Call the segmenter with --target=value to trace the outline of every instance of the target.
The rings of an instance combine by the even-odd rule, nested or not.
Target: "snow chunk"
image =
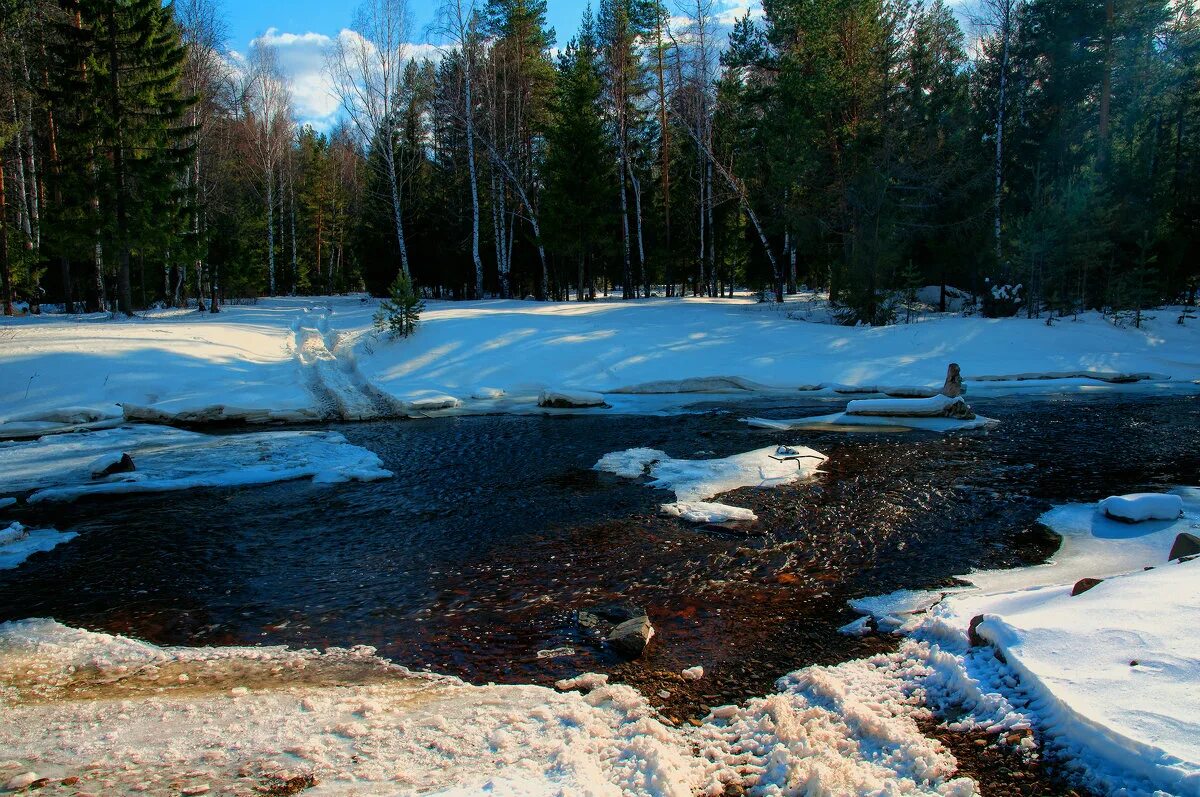
[[[590,691],[607,685],[609,677],[607,674],[591,673],[586,673],[570,678],[556,681],[555,686],[558,690],[563,691],[577,690]]]
[[[704,670],[702,666],[697,665],[681,670],[681,676],[686,680],[691,680],[693,681],[702,679],[704,675]]]
[[[53,529],[27,529],[21,523],[13,522],[6,528],[0,530],[0,570],[15,568],[35,553],[49,550],[78,536],[75,532],[61,533]]]
[[[661,450],[646,448],[634,448],[623,451],[604,454],[594,467],[595,470],[612,473],[625,478],[637,478],[645,475],[648,467],[652,464],[659,461],[669,459],[668,455]]]
[[[757,521],[757,515],[751,510],[714,502],[676,502],[661,505],[662,512],[666,515],[680,518],[686,522],[699,524],[710,523],[723,523],[733,521]]]
[[[1179,495],[1146,493],[1136,493],[1117,496],[1110,496],[1099,503],[1098,510],[1110,517],[1133,522],[1140,522],[1150,520],[1159,520],[1174,521],[1183,514],[1183,501]]]
[[[940,394],[927,398],[898,398],[853,400],[847,403],[846,414],[854,416],[913,417],[943,417],[948,409],[964,401],[961,397],[950,397]]]
[[[541,391],[538,401],[538,406],[550,408],[579,408],[602,407],[606,405],[604,397],[601,393],[578,390],[546,389]]]
[[[754,417],[741,419],[751,427],[781,431],[851,431],[874,428],[881,431],[905,431],[915,429],[936,432],[962,431],[982,429],[998,424],[997,420],[978,415],[973,420],[961,420],[945,417],[931,417],[851,415],[843,412],[826,415],[795,419],[771,419]]]
[[[433,395],[412,400],[407,403],[408,409],[417,412],[425,412],[449,409],[455,409],[461,406],[461,402],[458,398],[447,395]]]
[[[71,500],[84,495],[151,492],[208,487],[246,486],[304,478],[323,483],[356,480],[368,481],[391,476],[374,453],[349,443],[342,435],[329,432],[295,431],[212,436],[178,429],[154,426],[131,426],[65,436],[45,437],[32,442],[0,443],[0,455],[7,466],[0,474],[0,492],[17,493],[34,490],[27,500],[31,503],[47,500]],[[139,463],[137,472],[116,474],[96,481],[92,477],[94,464],[126,451]]]

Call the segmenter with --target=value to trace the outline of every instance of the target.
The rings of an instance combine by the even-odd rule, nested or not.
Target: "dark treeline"
[[[668,8],[657,0],[600,0],[559,53],[545,22],[545,0],[445,0],[434,35],[445,47],[435,60],[413,60],[404,0],[366,0],[352,28],[329,48],[327,72],[344,108],[329,134],[297,125],[286,78],[269,46],[255,46],[245,59],[228,56],[219,13],[207,0],[0,0],[0,265],[5,313],[17,302],[129,313],[155,303],[218,311],[221,303],[267,295],[386,290],[401,271],[434,297],[508,296],[586,300],[599,295],[732,295],[733,286],[758,288],[777,300],[799,285],[828,290],[846,322],[888,323],[903,293],[924,285],[956,286],[979,296],[989,315],[1135,309],[1164,302],[1194,302],[1200,270],[1200,8],[1194,0],[982,0],[967,35],[942,0],[763,0],[763,17],[722,27],[709,0]]]

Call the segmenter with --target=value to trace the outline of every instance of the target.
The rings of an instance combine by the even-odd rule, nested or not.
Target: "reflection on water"
[[[658,635],[639,667],[660,671],[700,663],[719,680],[839,659],[864,649],[832,631],[850,618],[844,599],[906,587],[934,587],[973,567],[1011,566],[1054,549],[1034,521],[1050,501],[1091,501],[1112,493],[1200,482],[1200,401],[1195,398],[1106,398],[978,401],[975,409],[1004,423],[989,432],[943,436],[920,432],[776,432],[751,429],[737,422],[749,407],[710,405],[701,413],[668,417],[482,417],[338,426],[351,441],[375,450],[397,477],[372,484],[315,485],[304,483],[79,502],[20,518],[80,531],[78,539],[0,575],[0,620],[44,615],[75,626],[126,633],[161,644],[286,644],[300,648],[370,644],[399,663],[484,681],[540,681],[616,663],[573,618],[576,609],[625,598],[648,608]],[[669,494],[589,469],[602,454],[640,445],[681,458],[724,456],[778,442],[803,443],[831,455],[817,480],[769,491],[741,490],[723,500],[752,509],[761,518],[756,536],[692,528],[656,513]],[[752,413],[774,418],[829,413],[830,404],[799,399],[754,406]],[[538,652],[566,647],[574,654],[538,657]]]

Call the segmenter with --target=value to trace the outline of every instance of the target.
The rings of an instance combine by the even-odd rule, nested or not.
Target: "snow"
[[[702,524],[708,523],[715,524],[742,521],[752,522],[757,520],[757,515],[751,510],[719,503],[694,501],[695,502],[675,502],[661,505],[662,512],[669,516],[677,517],[689,523]]]
[[[636,478],[646,474],[652,479],[646,486],[674,491],[677,501],[662,505],[663,512],[695,523],[718,522],[733,520],[755,520],[756,516],[749,510],[706,501],[720,494],[745,487],[767,488],[785,485],[812,476],[828,457],[810,448],[798,445],[789,447],[796,452],[782,461],[777,454],[778,446],[771,446],[723,458],[691,460],[675,459],[656,449],[636,448],[606,454],[594,465],[594,469],[628,478]]]
[[[21,523],[11,522],[8,527],[0,530],[0,570],[14,569],[35,553],[49,550],[76,537],[77,533],[71,532],[62,533],[52,529],[27,529]]]
[[[985,429],[998,423],[995,419],[979,416],[971,420],[963,420],[941,417],[909,417],[866,415],[852,415],[842,412],[832,414],[793,419],[773,419],[754,417],[741,419],[752,427],[777,431],[858,431],[862,430],[895,431],[923,430],[934,432],[949,432]]]
[[[901,398],[856,400],[848,402],[845,412],[849,415],[856,416],[937,417],[941,417],[951,406],[964,402],[961,397],[953,398],[939,394],[928,398]]]
[[[1180,488],[1170,495],[1182,504],[1183,517],[1134,524],[1109,519],[1097,504],[1056,506],[1040,520],[1063,537],[1063,546],[1045,565],[964,575],[976,588],[949,593],[906,591],[851,602],[854,608],[874,618],[880,630],[906,633],[901,650],[935,653],[954,673],[966,698],[998,707],[996,725],[1000,730],[1035,725],[1054,754],[1069,764],[1089,787],[1101,793],[1200,795],[1200,697],[1195,688],[1200,676],[1200,562],[1167,562],[1168,551],[1177,534],[1200,526],[1200,488]],[[1084,577],[1102,579],[1093,587],[1072,597],[1073,583]],[[975,631],[988,645],[968,647],[968,630],[974,618],[980,618]],[[867,616],[841,630],[855,635],[867,632]]]
[[[1168,494],[1137,493],[1119,496],[1110,496],[1099,503],[1098,509],[1110,517],[1133,522],[1141,522],[1149,520],[1175,520],[1183,513],[1183,502],[1181,496]]]
[[[514,301],[428,302],[417,335],[392,341],[372,331],[376,301],[353,297],[271,298],[253,305],[227,306],[217,315],[178,310],[151,311],[131,320],[111,320],[106,316],[28,316],[0,319],[0,437],[21,437],[118,422],[122,417],[165,422],[293,422],[332,418],[356,419],[404,414],[412,401],[444,396],[462,403],[443,412],[531,412],[542,390],[596,393],[620,412],[643,412],[675,407],[708,393],[732,396],[815,389],[919,392],[940,386],[948,361],[960,362],[974,395],[981,391],[1113,389],[1111,383],[1146,376],[1155,381],[1140,389],[1195,390],[1200,376],[1200,326],[1174,324],[1175,313],[1161,313],[1138,331],[1090,313],[1049,327],[1039,319],[988,319],[948,314],[888,327],[846,327],[828,323],[828,312],[820,297],[799,297],[780,307],[744,297],[553,303]]]
[[[704,670],[702,666],[698,665],[686,668],[681,671],[681,676],[686,680],[701,680],[704,676]]]
[[[53,778],[80,777],[78,789],[109,793],[175,794],[205,785],[223,794],[252,795],[291,776],[314,775],[321,794],[390,795],[477,793],[491,782],[498,793],[576,795],[639,794],[690,797],[704,770],[681,735],[656,720],[646,702],[630,686],[595,683],[587,695],[532,686],[472,686],[451,678],[415,674],[375,657],[369,648],[293,651],[280,648],[160,648],[125,638],[72,629],[46,619],[0,624],[0,747],[13,768]]]
[[[368,481],[392,476],[375,454],[349,443],[339,433],[310,431],[285,431],[216,436],[160,426],[133,425],[114,429],[67,435],[47,436],[34,441],[0,443],[0,496],[29,493],[27,501],[70,500],[86,495],[153,492],[208,487],[246,486],[305,478],[321,483],[355,480]],[[118,459],[122,452],[130,453],[137,470],[97,479],[92,477],[97,464]]]
[[[985,592],[994,593],[1050,585],[1069,585],[1083,578],[1099,578],[1139,570],[1145,567],[1165,564],[1173,541],[1180,532],[1193,532],[1200,523],[1200,488],[1182,488],[1170,497],[1179,497],[1183,514],[1170,521],[1149,521],[1133,524],[1107,518],[1096,504],[1072,504],[1056,507],[1041,516],[1040,521],[1062,537],[1061,547],[1048,563],[1025,568],[971,573],[962,577]]]

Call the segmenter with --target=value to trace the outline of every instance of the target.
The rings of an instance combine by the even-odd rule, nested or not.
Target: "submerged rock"
[[[120,473],[134,472],[136,467],[134,462],[128,453],[122,452],[117,456],[111,456],[103,457],[92,464],[91,475],[92,479],[100,479],[112,475]]]

